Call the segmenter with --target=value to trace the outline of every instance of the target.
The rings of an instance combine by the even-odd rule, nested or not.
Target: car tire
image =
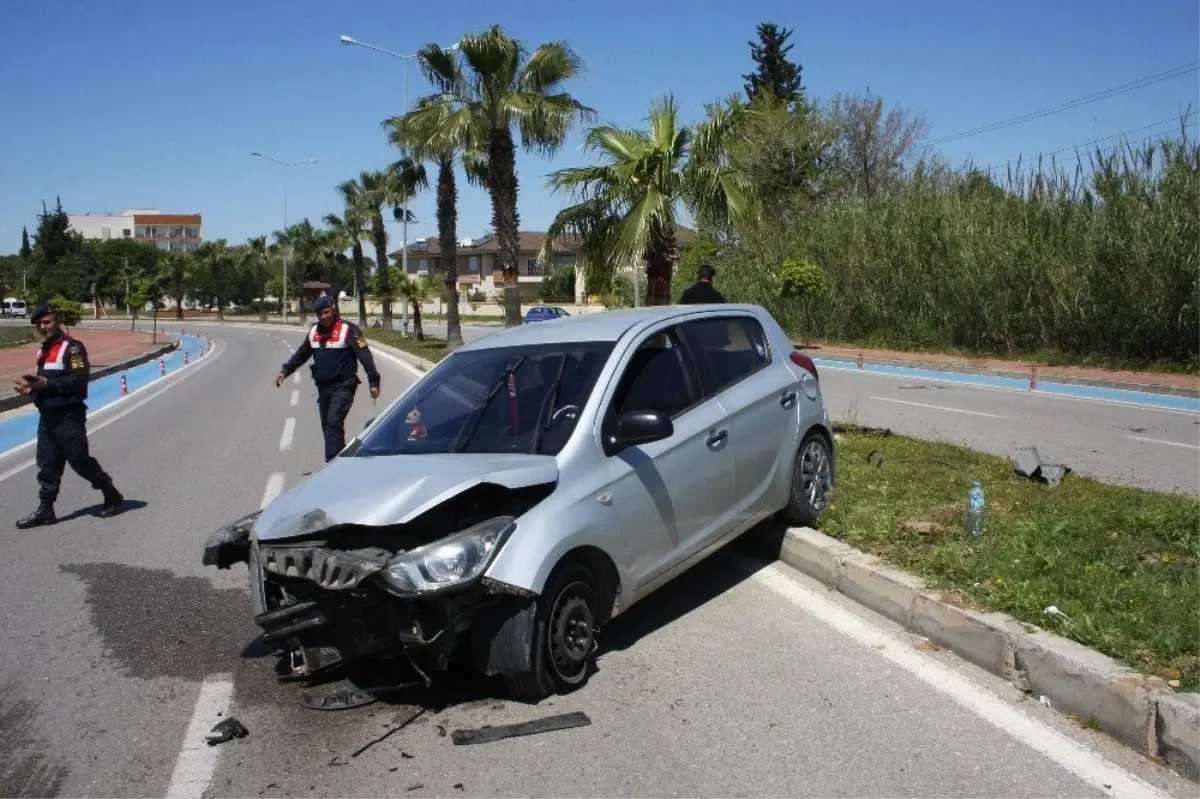
[[[555,569],[538,599],[530,656],[531,670],[505,676],[506,688],[518,700],[535,702],[557,693],[564,693],[578,688],[587,682],[591,672],[595,652],[600,590],[592,571],[577,562]]]
[[[802,441],[793,464],[792,475],[789,486],[788,502],[781,512],[784,521],[793,526],[812,526],[828,506],[833,483],[833,460],[828,440],[819,431],[812,431]]]

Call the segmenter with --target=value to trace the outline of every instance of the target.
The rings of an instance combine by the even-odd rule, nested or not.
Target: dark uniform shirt
[[[721,293],[713,287],[711,283],[699,281],[682,292],[680,304],[698,304],[725,303],[725,299]]]
[[[54,410],[84,407],[88,392],[90,366],[84,344],[61,331],[57,336],[42,343],[37,355],[37,375],[47,379],[47,386],[32,392],[34,406],[40,409]]]
[[[355,384],[360,382],[356,372],[360,362],[368,375],[368,385],[373,388],[379,386],[380,378],[366,340],[358,326],[343,319],[337,319],[329,330],[324,330],[319,323],[313,325],[304,341],[293,355],[282,367],[282,374],[290,376],[311,357],[313,361],[311,368],[313,378],[318,387],[342,384]]]

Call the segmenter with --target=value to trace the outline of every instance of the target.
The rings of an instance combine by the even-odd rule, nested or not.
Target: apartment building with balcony
[[[125,238],[149,242],[167,252],[191,252],[196,250],[202,241],[202,214],[167,214],[155,209],[126,209],[123,213],[103,212],[91,212],[80,214],[68,214],[69,228],[76,231],[86,239],[100,240],[115,238]]]

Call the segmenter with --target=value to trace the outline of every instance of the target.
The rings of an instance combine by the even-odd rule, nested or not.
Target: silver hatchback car
[[[265,508],[216,531],[205,545],[204,563],[222,568],[248,562],[254,619],[281,654],[282,678],[315,681],[334,676],[393,687],[422,682],[456,662],[485,675],[502,675],[512,695],[531,701],[586,682],[600,627],[762,520],[779,513],[791,524],[810,524],[826,508],[834,477],[834,439],[814,366],[763,308],[750,305],[654,307],[564,318],[553,325],[520,326],[487,336],[459,349],[415,383],[324,468]]]

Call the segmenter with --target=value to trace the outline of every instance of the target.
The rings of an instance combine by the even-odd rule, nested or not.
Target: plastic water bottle
[[[966,530],[969,535],[978,536],[983,533],[985,500],[982,483],[976,479],[968,495],[968,506]]]

